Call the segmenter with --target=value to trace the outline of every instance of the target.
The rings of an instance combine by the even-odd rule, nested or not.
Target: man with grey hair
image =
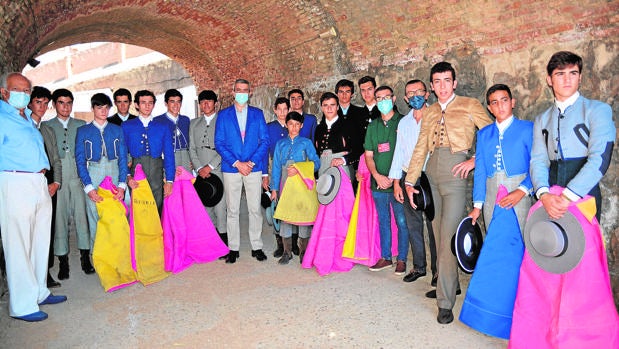
[[[228,244],[230,251],[226,259],[226,263],[235,263],[239,255],[240,238],[239,211],[242,188],[245,187],[249,218],[249,234],[253,257],[260,261],[267,260],[266,256],[262,250],[263,244],[261,236],[262,230],[262,217],[260,204],[262,177],[262,173],[267,171],[264,167],[264,158],[268,152],[269,140],[265,119],[262,110],[248,105],[250,93],[250,85],[248,81],[243,79],[237,79],[233,85],[234,101],[233,105],[219,112],[216,123],[215,138],[215,146],[221,157],[221,169],[223,173],[224,193],[227,205],[227,224]]]
[[[44,148],[43,138],[34,123],[27,108],[30,99],[31,87],[30,81],[20,73],[10,73],[2,76],[0,90],[2,98],[0,102],[0,116],[4,122],[0,131],[0,137],[3,141],[0,151],[0,227],[3,231],[2,240],[6,261],[8,286],[10,294],[9,303],[9,312],[12,317],[29,322],[46,320],[47,314],[39,309],[39,305],[60,303],[66,301],[67,297],[51,294],[46,284],[50,238],[49,232],[52,212],[51,200],[45,176],[50,167]]]

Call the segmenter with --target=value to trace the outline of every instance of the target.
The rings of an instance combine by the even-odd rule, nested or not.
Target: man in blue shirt
[[[145,173],[150,186],[160,214],[162,209],[163,197],[171,194],[175,175],[174,150],[171,130],[163,124],[153,122],[152,112],[156,99],[153,93],[147,90],[141,90],[136,93],[134,101],[140,117],[123,122],[122,127],[128,150],[131,157],[131,173],[134,173],[137,164],[141,164]],[[164,185],[164,169],[166,181]]]
[[[173,139],[174,151],[175,167],[182,166],[188,171],[193,170],[191,163],[189,152],[189,133],[190,121],[189,117],[180,114],[180,110],[182,105],[183,96],[177,89],[170,89],[165,92],[164,98],[167,109],[167,112],[154,118],[153,122],[157,123],[161,123],[167,126],[172,134]]]
[[[304,94],[302,90],[298,89],[293,89],[288,92],[288,97],[290,104],[290,111],[295,111],[302,115],[304,119],[303,125],[299,135],[306,138],[310,139],[313,144],[314,138],[315,130],[317,126],[317,119],[315,115],[303,112],[304,106]]]
[[[42,135],[35,126],[27,106],[30,98],[31,82],[20,73],[10,73],[3,76],[0,83],[0,93],[2,97],[0,104],[0,116],[3,122],[0,132],[0,137],[3,141],[0,146],[0,227],[2,231],[2,243],[5,255],[8,285],[10,294],[9,303],[10,316],[25,321],[41,321],[47,319],[47,314],[39,309],[40,305],[64,302],[68,298],[58,295],[52,295],[46,285],[46,280],[50,239],[49,231],[52,213],[51,200],[44,173],[51,168],[45,152]]]

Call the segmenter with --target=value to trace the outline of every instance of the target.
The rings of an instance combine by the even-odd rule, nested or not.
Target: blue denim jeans
[[[376,209],[378,214],[381,250],[381,257],[390,261],[392,257],[391,252],[392,241],[391,222],[391,208],[393,211],[398,229],[398,254],[397,261],[407,261],[408,245],[408,230],[405,217],[403,205],[395,200],[393,192],[382,192],[372,191]]]

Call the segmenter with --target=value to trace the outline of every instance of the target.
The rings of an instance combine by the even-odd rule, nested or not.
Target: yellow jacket
[[[455,153],[471,149],[476,132],[476,128],[480,129],[493,122],[490,118],[481,104],[478,100],[472,98],[457,96],[447,105],[444,115],[446,132],[451,147],[451,152]],[[439,103],[435,103],[429,107],[425,111],[417,144],[415,148],[407,171],[406,182],[414,184],[420,176],[427,154],[433,152],[435,148],[434,139],[438,124],[443,114]]]

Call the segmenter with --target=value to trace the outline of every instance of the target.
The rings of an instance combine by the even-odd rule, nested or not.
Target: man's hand
[[[122,202],[124,201],[125,189],[121,188],[117,188],[117,192],[114,195],[114,199],[115,199]]]
[[[163,191],[164,197],[168,197],[172,192],[173,187],[173,183],[167,182],[163,185]]]
[[[499,206],[506,209],[513,208],[525,195],[525,194],[522,190],[516,189],[503,198],[498,202]]]
[[[271,196],[270,197],[271,201],[276,200],[277,198],[277,192],[276,190],[272,190],[271,192]]]
[[[404,201],[404,194],[402,189],[398,180],[393,180],[394,196],[394,197],[398,202],[403,203]]]
[[[478,219],[481,213],[481,210],[478,208],[473,208],[471,212],[467,216],[472,218],[472,223],[474,226],[477,222],[477,218]]]
[[[269,189],[269,177],[267,176],[263,176],[262,179],[262,188],[266,191],[270,190]]]
[[[555,219],[559,219],[564,215],[568,208],[570,201],[564,197],[560,195],[550,194],[552,193],[546,193],[541,196],[540,200],[542,203],[550,218]]]
[[[378,188],[381,189],[386,189],[390,187],[391,187],[393,181],[386,176],[385,176],[378,173],[375,175],[373,175],[377,183]]]
[[[53,197],[56,193],[60,186],[58,183],[52,183],[48,185],[48,191],[50,195],[50,197]]]
[[[462,162],[456,165],[452,168],[452,172],[454,176],[455,177],[459,176],[463,179],[468,177],[469,173],[475,168],[475,157],[470,159]]]
[[[89,199],[94,202],[97,203],[102,201],[103,199],[97,192],[97,191],[93,189],[88,194]]]
[[[413,194],[417,194],[420,192],[417,190],[412,186],[406,185],[405,187],[407,195],[409,199],[410,204],[413,209],[417,209],[417,207],[414,203],[413,196]]]
[[[294,176],[299,173],[297,168],[293,166],[289,166],[288,168],[287,166],[287,173],[288,177],[290,177]]]
[[[331,161],[331,167],[335,167],[339,166],[344,165],[345,162],[343,158],[333,158]]]
[[[139,187],[139,183],[131,177],[127,179],[127,185],[133,190],[134,190]]]
[[[207,165],[203,167],[198,171],[198,175],[202,178],[206,178],[210,177],[211,171],[212,170],[210,166]]]
[[[250,163],[248,162],[242,162],[238,161],[236,167],[241,175],[246,176],[248,176],[252,171],[252,167]]]

